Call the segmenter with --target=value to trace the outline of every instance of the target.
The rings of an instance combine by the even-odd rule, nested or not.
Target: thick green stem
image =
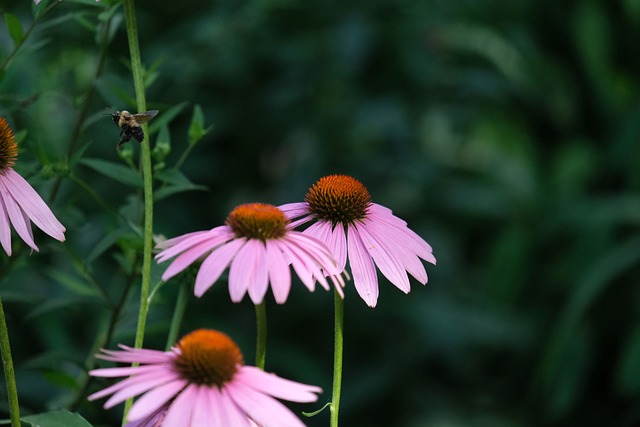
[[[257,329],[256,350],[256,358],[255,365],[261,369],[264,369],[265,365],[266,355],[267,326],[266,305],[264,301],[259,304],[255,305]]]
[[[140,292],[140,306],[135,341],[135,348],[141,348],[143,344],[147,316],[149,305],[149,289],[151,265],[153,222],[153,198],[151,152],[147,137],[141,144],[141,157],[144,191],[144,238],[142,272],[142,280]],[[130,53],[137,107],[140,112],[146,111],[143,71],[139,46],[134,0],[124,0],[124,13]],[[134,399],[128,399],[125,405],[125,417]],[[142,131],[147,135],[149,130],[145,124]]]
[[[0,300],[0,354],[2,358],[7,391],[11,423],[11,427],[21,427],[20,419],[18,398],[17,389],[12,358],[11,353],[7,326],[1,299]]]
[[[344,309],[344,302],[341,296],[335,290],[334,295],[334,363],[333,386],[332,401],[330,407],[330,427],[338,427],[338,420],[342,378],[343,352]]]

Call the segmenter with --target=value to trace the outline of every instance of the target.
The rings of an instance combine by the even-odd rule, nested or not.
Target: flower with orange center
[[[194,292],[200,298],[229,266],[229,290],[232,301],[239,302],[247,292],[255,305],[262,302],[270,284],[276,303],[284,303],[288,296],[291,284],[290,264],[305,286],[313,292],[317,280],[326,290],[330,288],[326,276],[331,280],[338,292],[342,292],[344,282],[337,264],[327,247],[320,241],[303,233],[292,230],[287,218],[277,207],[266,204],[255,203],[237,206],[227,217],[226,224],[209,230],[189,233],[163,242],[156,246],[161,250],[155,259],[160,263],[176,256],[161,278],[166,281],[205,255],[196,277]]]
[[[34,241],[30,222],[32,222],[45,233],[60,241],[65,241],[65,227],[60,223],[46,204],[28,182],[13,169],[17,156],[17,146],[13,132],[4,118],[0,116],[0,243],[8,256],[12,254],[11,236],[10,225],[12,225],[23,241],[34,250],[39,251]]]
[[[244,365],[242,354],[236,344],[225,334],[214,330],[200,329],[187,334],[168,352],[145,349],[136,349],[121,345],[121,351],[104,350],[95,357],[119,363],[138,363],[140,366],[107,368],[90,371],[90,375],[98,377],[129,377],[124,380],[89,396],[89,401],[111,395],[103,407],[108,409],[132,397],[140,395],[127,415],[129,427],[183,426],[188,427],[219,427],[228,426],[249,427],[256,423],[264,427],[288,426],[303,427],[303,423],[276,398],[296,402],[316,402],[320,388],[287,380],[254,367]]]
[[[321,178],[310,188],[303,202],[284,205],[279,207],[292,222],[292,228],[310,222],[314,223],[303,232],[325,243],[336,257],[341,270],[344,270],[348,259],[355,287],[362,299],[371,307],[376,307],[379,292],[376,266],[389,281],[405,293],[410,292],[410,283],[408,273],[421,283],[426,284],[428,280],[427,273],[420,259],[437,264],[430,245],[414,232],[408,228],[406,222],[393,215],[390,209],[372,202],[368,191],[361,182],[349,176],[343,175],[332,175]]]

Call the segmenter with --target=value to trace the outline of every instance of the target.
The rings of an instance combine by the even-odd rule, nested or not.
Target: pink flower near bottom
[[[257,425],[263,427],[304,427],[303,423],[285,406],[276,399],[281,399],[293,402],[315,402],[320,391],[319,387],[294,382],[263,371],[257,367],[245,366],[239,349],[229,337],[218,331],[202,329],[185,335],[171,351],[166,352],[121,346],[121,351],[104,350],[96,357],[120,363],[139,363],[139,366],[98,369],[91,371],[90,375],[98,377],[130,377],[88,397],[90,401],[111,395],[103,407],[108,409],[132,397],[140,395],[128,413],[128,427],[251,427]]]

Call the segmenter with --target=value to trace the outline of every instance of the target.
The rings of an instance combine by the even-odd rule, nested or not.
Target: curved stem
[[[21,427],[18,398],[18,397],[13,364],[11,353],[7,326],[1,299],[0,300],[0,354],[2,358],[7,391],[11,423],[11,427]]]
[[[141,348],[143,343],[149,304],[149,285],[150,281],[153,223],[153,198],[151,152],[148,139],[141,142],[141,160],[144,190],[144,239],[142,269],[142,280],[140,294],[140,303],[134,348]],[[144,88],[143,71],[139,46],[134,0],[124,0],[124,13],[130,53],[137,107],[138,111],[146,111],[146,102]],[[123,420],[132,404],[133,399],[129,398],[125,405]],[[143,133],[148,134],[148,127],[143,124]]]
[[[256,350],[256,356],[255,365],[261,369],[264,369],[266,358],[266,350],[267,328],[266,305],[264,301],[259,304],[255,305],[257,329]]]
[[[334,297],[334,364],[332,401],[330,407],[330,427],[338,427],[338,419],[340,400],[342,376],[343,354],[343,341],[344,319],[344,302],[341,296],[335,290]]]

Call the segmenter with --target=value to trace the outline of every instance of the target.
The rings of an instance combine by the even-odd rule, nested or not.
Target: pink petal
[[[133,405],[127,415],[128,420],[137,420],[150,415],[163,406],[172,399],[184,393],[180,391],[185,388],[186,382],[184,379],[179,379],[159,386],[141,396]],[[169,425],[164,422],[163,425]]]
[[[285,215],[289,219],[298,217],[309,213],[308,203],[304,202],[294,202],[296,203],[291,203],[278,206],[278,207]]]
[[[210,403],[209,392],[209,387],[205,386],[197,386],[196,392],[195,394],[191,425],[193,427],[216,427],[219,425],[214,422],[214,415],[212,412],[213,407]]]
[[[312,292],[315,288],[315,281],[312,273],[305,263],[305,261],[295,249],[297,248],[291,246],[287,241],[281,239],[273,241],[273,244],[278,247],[283,254],[287,257],[293,267],[295,272],[306,287]]]
[[[254,390],[239,382],[230,382],[225,388],[234,402],[243,410],[248,414],[250,418],[263,427],[304,427],[304,425],[291,411],[278,401],[264,394]]]
[[[395,255],[398,260],[408,272],[422,284],[427,284],[428,277],[424,266],[414,251],[412,252],[411,243],[404,239],[402,234],[374,221],[366,221],[363,225],[377,241],[385,242],[387,246],[387,250],[391,253]]]
[[[217,404],[217,409],[221,412],[222,418],[226,421],[219,424],[220,427],[250,427],[250,422],[246,414],[233,400],[226,389],[219,390],[213,387],[212,391],[218,392],[213,399]]]
[[[6,209],[3,199],[3,195],[0,191],[0,242],[2,246],[5,251],[9,257],[12,253],[11,240],[11,232],[9,222],[9,220]]]
[[[240,302],[249,288],[256,276],[256,271],[260,268],[257,264],[263,251],[256,243],[262,243],[255,240],[249,239],[243,247],[239,249],[231,264],[229,275],[229,294],[233,302]],[[264,263],[264,256],[262,260]]]
[[[377,303],[378,293],[378,285],[376,269],[372,259],[365,247],[354,227],[348,226],[348,247],[349,261],[353,277],[354,284],[358,293],[368,306],[375,307]]]
[[[240,248],[244,245],[246,239],[235,239],[216,249],[204,260],[197,274],[194,289],[194,293],[197,297],[201,297],[207,289],[209,289],[213,284],[217,280],[227,267]]]
[[[332,255],[336,260],[337,264],[341,271],[345,268],[347,259],[346,242],[346,237],[344,231],[344,227],[340,223],[333,229],[331,222],[325,221],[318,221],[305,230],[304,234],[314,237],[325,244]]]
[[[22,211],[6,187],[6,180],[0,178],[0,193],[2,197],[10,220],[17,233],[28,246],[37,251],[39,251],[31,236],[29,221],[26,221]]]
[[[163,427],[189,427],[193,425],[191,423],[193,410],[196,403],[197,385],[193,384],[189,384],[176,398],[170,405],[165,418],[162,424]]]
[[[168,248],[157,254],[155,258],[159,264],[173,257],[194,246],[204,242],[209,242],[212,249],[228,240],[233,239],[233,235],[228,226],[220,226],[210,230],[196,232],[192,233],[172,239],[163,243]],[[175,241],[175,244],[169,245],[167,243]]]
[[[163,369],[162,367],[154,365],[145,365],[141,366],[119,367],[109,368],[96,369],[89,371],[89,376],[102,377],[120,377],[134,375],[138,375],[143,374],[147,372],[156,372],[161,369]]]
[[[116,391],[104,404],[104,408],[108,409],[130,398],[154,389],[163,387],[168,384],[172,384],[185,383],[182,379],[175,380],[175,376],[167,375],[158,375],[154,376],[145,375],[144,378],[140,377],[131,377],[115,385],[121,385],[120,390]],[[125,383],[127,387],[122,387]]]
[[[25,179],[12,169],[7,169],[4,174],[2,180],[8,190],[20,206],[35,225],[50,236],[60,241],[65,241],[64,231],[66,231],[65,227],[60,223],[46,204],[38,194]]]
[[[268,373],[256,367],[250,366],[244,366],[236,373],[235,380],[257,391],[277,398],[295,402],[315,402],[318,398],[317,393],[323,392],[320,387],[303,384],[282,378],[274,374]]]
[[[356,223],[354,226],[362,240],[365,247],[377,266],[386,278],[393,284],[407,294],[410,290],[410,283],[406,271],[401,264],[388,249],[384,242],[375,239],[368,231],[362,223]]]
[[[174,359],[175,355],[170,352],[165,352],[156,350],[142,349],[135,349],[125,346],[121,346],[125,351],[109,350],[102,349],[102,353],[98,354],[94,357],[106,360],[125,363],[139,363],[146,364],[165,363]]]
[[[163,282],[168,280],[185,269],[206,253],[216,248],[212,246],[209,241],[204,241],[187,249],[174,260],[165,271],[162,276]]]
[[[251,299],[254,304],[260,304],[263,300],[267,291],[269,283],[269,268],[271,268],[266,259],[266,249],[265,244],[261,241],[253,240],[248,242],[246,246],[251,245],[255,247],[254,251],[253,260],[254,267],[249,278],[248,292]]]
[[[269,267],[269,279],[274,297],[277,303],[280,304],[286,302],[291,286],[291,273],[288,263],[279,247],[270,240],[266,241],[266,262]]]

